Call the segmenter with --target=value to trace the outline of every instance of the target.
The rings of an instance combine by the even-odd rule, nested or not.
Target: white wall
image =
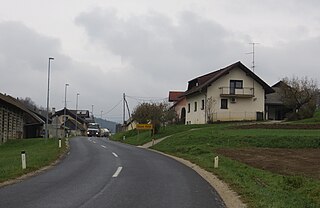
[[[187,99],[186,110],[186,124],[202,124],[206,123],[205,113],[205,109],[201,109],[201,106],[202,100],[205,100],[205,95],[203,94],[197,94],[193,96],[189,96]],[[195,102],[197,102],[197,108],[195,112],[195,109]],[[188,112],[188,104],[190,104],[190,112]]]

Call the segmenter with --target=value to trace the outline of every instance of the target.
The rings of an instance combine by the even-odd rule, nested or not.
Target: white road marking
[[[101,147],[106,148],[106,146],[102,145],[101,146]]]
[[[96,143],[96,141],[93,141],[93,143]]]
[[[115,157],[119,157],[118,156],[116,153],[112,152],[112,153]]]
[[[118,177],[118,176],[120,173],[122,169],[122,167],[118,167],[118,168],[112,177]]]

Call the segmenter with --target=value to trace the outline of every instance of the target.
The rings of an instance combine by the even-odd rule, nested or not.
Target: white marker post
[[[152,145],[153,147],[155,143],[155,139],[152,139]]]
[[[217,155],[214,159],[214,168],[218,168],[219,158]]]
[[[123,137],[123,141],[125,141],[126,137],[124,135]]]
[[[25,151],[21,151],[21,157],[22,165],[22,169],[26,169],[26,155]]]
[[[59,147],[60,149],[62,145],[61,141],[61,138],[59,138]]]

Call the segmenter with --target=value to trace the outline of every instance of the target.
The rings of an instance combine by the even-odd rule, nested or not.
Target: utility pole
[[[94,110],[94,105],[92,103],[92,109],[91,114],[92,112],[92,117],[94,120],[93,108]]]
[[[126,101],[125,94],[125,93],[123,93],[123,125],[125,125],[125,101],[126,103],[125,99]]]
[[[45,133],[45,137],[46,139],[49,138],[48,130],[49,112],[49,95],[50,79],[50,73],[51,65],[51,61],[55,59],[53,57],[49,57],[48,66],[48,74],[47,89],[47,107],[46,120]]]
[[[64,114],[64,132],[65,132],[66,126],[66,116],[67,102],[67,87],[70,85],[66,83],[65,86],[65,99]],[[65,137],[65,133],[64,134]]]
[[[75,131],[77,136],[77,134],[78,124],[77,126],[78,122],[78,99],[80,94],[78,93],[77,92],[76,101],[76,124]]]

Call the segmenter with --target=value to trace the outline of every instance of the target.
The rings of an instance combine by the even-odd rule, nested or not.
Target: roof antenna
[[[253,73],[255,70],[254,71],[255,67],[255,46],[256,44],[260,44],[261,43],[253,42],[252,43],[248,43],[252,45],[252,52],[246,53],[248,54],[252,54],[252,68],[251,66]]]

